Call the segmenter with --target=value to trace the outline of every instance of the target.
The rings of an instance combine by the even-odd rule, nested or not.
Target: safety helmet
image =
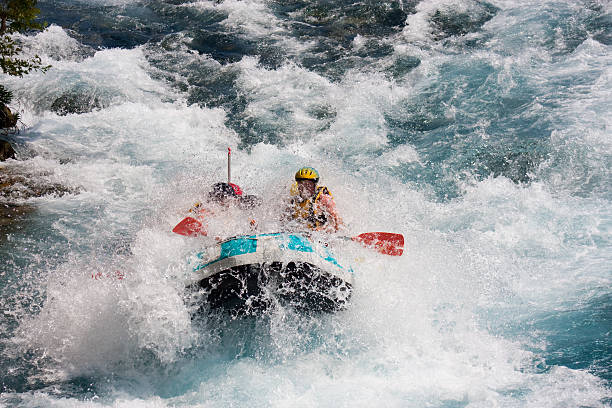
[[[232,183],[228,183],[233,189],[237,196],[242,196],[243,193],[240,187],[236,184]]]
[[[315,183],[318,183],[319,179],[319,174],[316,169],[315,169],[311,167],[303,167],[297,171],[295,175],[295,179],[296,181],[301,180],[314,180]]]
[[[238,196],[235,190],[230,184],[222,182],[218,183],[214,184],[209,192],[209,199],[213,201],[222,201],[228,198],[234,197]]]

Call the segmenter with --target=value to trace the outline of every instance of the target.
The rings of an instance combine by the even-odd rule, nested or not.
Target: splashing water
[[[611,9],[606,2],[429,0],[373,1],[168,1],[40,0],[41,18],[51,24],[43,33],[20,37],[27,53],[40,55],[53,69],[21,78],[2,76],[27,127],[11,138],[23,160],[3,162],[4,171],[29,171],[36,182],[63,185],[68,193],[32,198],[0,196],[3,203],[34,208],[0,232],[0,328],[0,406],[270,406],[509,407],[610,406],[611,227]],[[387,257],[357,246],[337,256],[351,260],[356,278],[349,309],[334,314],[310,315],[281,307],[259,317],[233,319],[218,315],[192,320],[184,286],[193,254],[211,242],[209,238],[189,239],[170,232],[194,202],[203,198],[211,184],[225,178],[226,147],[233,146],[232,179],[246,191],[264,199],[258,217],[261,230],[272,233],[278,226],[277,215],[297,167],[315,166],[334,195],[348,235],[369,231],[401,232],[407,240],[403,257]]]

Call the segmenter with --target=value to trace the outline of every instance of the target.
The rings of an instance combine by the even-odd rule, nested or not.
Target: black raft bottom
[[[291,262],[284,264],[278,262],[237,266],[221,272],[190,286],[192,292],[198,294],[202,304],[198,311],[224,309],[234,314],[251,314],[263,312],[278,304],[291,306],[301,311],[330,312],[343,309],[350,298],[352,286],[339,278],[331,276],[311,264]]]

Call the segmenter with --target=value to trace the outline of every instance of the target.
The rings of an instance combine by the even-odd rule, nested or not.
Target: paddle
[[[399,256],[403,255],[404,238],[402,234],[385,232],[367,232],[354,237],[345,237],[348,239],[358,242],[383,254],[393,256]],[[174,227],[173,232],[185,236],[196,236],[200,235],[207,236],[206,231],[202,231],[202,223],[192,217],[186,217]]]
[[[402,234],[385,232],[369,232],[367,233],[363,233],[357,236],[349,238],[352,240],[358,242],[383,254],[393,256],[400,256],[403,254],[404,238]]]
[[[188,236],[197,236],[199,235],[206,236],[207,232],[204,230],[202,230],[203,224],[199,221],[192,217],[186,217],[174,227],[173,232],[181,235]],[[236,195],[241,195],[242,193],[239,186],[231,183],[231,149],[232,148],[228,147],[228,163],[227,161],[228,184],[230,184],[236,193]]]
[[[201,230],[203,226],[201,222],[192,217],[187,217],[177,224],[172,231],[175,233],[186,236],[194,236],[203,235],[203,236],[207,235],[206,231]]]

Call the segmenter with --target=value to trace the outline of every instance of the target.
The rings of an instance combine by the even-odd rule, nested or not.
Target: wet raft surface
[[[203,252],[198,255],[203,261],[193,268],[200,278],[188,287],[196,296],[202,304],[198,311],[224,308],[233,314],[249,314],[264,311],[277,304],[288,305],[304,311],[329,312],[344,308],[350,296],[352,288],[351,282],[352,270],[343,268],[328,249],[312,242],[307,238],[298,234],[288,234],[277,233],[235,237],[219,244],[215,249],[219,252],[208,258]]]
[[[284,265],[280,262],[238,266],[204,279],[190,287],[191,290],[197,292],[202,296],[204,301],[199,309],[200,313],[212,309],[223,309],[234,315],[245,314],[254,314],[266,311],[277,304],[288,305],[302,311],[321,312],[331,312],[345,308],[350,297],[352,285],[337,277],[332,276],[322,271],[316,266],[305,263],[290,262]]]

